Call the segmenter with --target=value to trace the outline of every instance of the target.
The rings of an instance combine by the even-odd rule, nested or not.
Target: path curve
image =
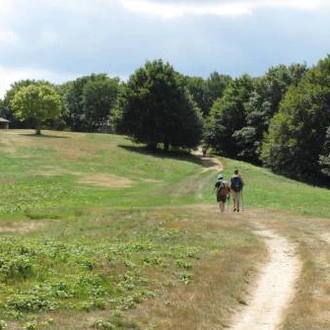
[[[300,275],[301,267],[301,263],[296,254],[294,245],[284,238],[267,229],[260,229],[257,233],[266,241],[269,254],[269,261],[261,271],[260,277],[256,284],[251,296],[247,301],[247,305],[241,308],[239,312],[235,315],[233,325],[229,330],[273,330],[277,329],[284,319],[286,310],[289,306],[295,294],[295,284]]]
[[[229,330],[277,330],[285,318],[285,313],[295,295],[295,286],[301,272],[302,267],[301,262],[297,256],[295,244],[291,243],[285,238],[266,228],[263,224],[258,224],[253,221],[253,225],[257,227],[256,234],[260,235],[265,242],[268,250],[269,258],[268,262],[264,265],[260,271],[259,277],[251,291],[251,295],[247,300],[245,305],[241,305],[236,315],[234,315],[232,325]],[[223,170],[223,166],[220,160],[214,157],[202,157],[200,149],[196,154],[199,154],[202,160],[202,164],[203,170]],[[248,221],[248,214],[244,213]]]

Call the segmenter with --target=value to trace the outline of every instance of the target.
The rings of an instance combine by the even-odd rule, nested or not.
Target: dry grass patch
[[[141,329],[153,329],[166,330],[179,329],[183,330],[198,329],[202,330],[217,329],[223,329],[228,327],[232,313],[238,304],[245,299],[247,292],[242,288],[248,285],[253,279],[256,273],[256,265],[249,264],[252,253],[257,260],[257,251],[250,251],[244,250],[230,255],[216,254],[199,262],[194,277],[193,282],[184,286],[170,285],[162,289],[161,293],[157,299],[153,299],[139,306],[131,314],[131,319],[142,325]],[[239,261],[239,265],[231,261],[235,259]],[[236,287],[237,291],[231,290]]]
[[[0,233],[11,233],[26,234],[26,233],[39,230],[46,225],[45,222],[39,221],[34,221],[30,220],[29,222],[16,222],[4,221],[0,221]]]
[[[202,256],[193,267],[193,275],[184,285],[174,282],[163,276],[153,274],[152,278],[160,279],[159,293],[156,297],[138,305],[136,309],[130,312],[129,317],[131,321],[141,325],[141,329],[152,329],[167,330],[178,329],[185,330],[196,329],[205,330],[226,328],[229,324],[231,316],[241,301],[245,300],[248,293],[248,288],[257,277],[257,269],[267,258],[262,244],[256,244],[257,240],[253,243],[242,243],[245,239],[249,240],[252,236],[243,238],[244,234],[239,232],[246,226],[239,217],[234,217],[230,214],[221,215],[206,207],[196,208],[194,213],[196,221],[187,220],[165,222],[162,226],[183,231],[192,226],[200,227],[200,240],[209,241],[212,247],[212,238],[218,230],[218,243],[214,242],[214,247],[206,254]],[[225,244],[219,250],[221,243]],[[235,247],[234,241],[238,243]]]
[[[329,219],[313,218],[297,214],[293,212],[285,212],[266,210],[252,210],[248,212],[249,214],[249,221],[257,222],[287,238],[297,246],[297,250],[302,263],[302,269],[301,276],[296,285],[296,296],[287,310],[287,316],[282,328],[284,330],[320,330],[328,329],[329,325],[330,285],[330,244],[329,240],[330,232],[330,223]]]
[[[123,177],[119,177],[115,175],[102,173],[89,174],[80,175],[83,177],[77,180],[78,183],[93,185],[101,187],[104,187],[109,188],[107,187],[116,188],[126,188],[131,186],[132,182],[132,181],[128,179]]]
[[[77,183],[82,184],[94,185],[99,187],[112,188],[123,188],[130,187],[133,182],[129,179],[124,177],[120,177],[113,174],[105,173],[88,173],[73,171],[68,170],[51,166],[48,166],[36,172],[40,175],[50,177],[55,176],[59,176],[67,174],[77,176]]]
[[[91,155],[101,150],[106,150],[108,146],[105,144],[97,144],[84,138],[86,134],[82,133],[69,133],[43,130],[41,136],[37,136],[30,130],[11,130],[1,133],[1,142],[3,145],[2,149],[7,152],[12,154],[20,152],[20,148],[38,147],[54,151],[58,156],[65,159],[74,160]],[[26,154],[25,157],[33,157],[33,155]]]

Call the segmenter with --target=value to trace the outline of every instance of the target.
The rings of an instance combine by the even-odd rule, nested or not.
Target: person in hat
[[[216,191],[216,199],[219,205],[219,210],[222,214],[224,212],[225,208],[225,204],[227,200],[230,196],[230,189],[228,183],[224,180],[224,176],[220,173],[217,178],[217,181],[214,186],[214,190]]]

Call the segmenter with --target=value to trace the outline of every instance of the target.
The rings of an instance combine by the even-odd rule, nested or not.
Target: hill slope
[[[199,156],[183,153],[149,154],[122,136],[44,131],[44,135],[36,138],[31,131],[14,131],[0,132],[1,177],[0,204],[0,283],[3,295],[0,307],[0,320],[11,329],[21,329],[28,326],[43,329],[221,329],[229,326],[241,302],[249,302],[251,289],[259,277],[259,271],[271,255],[264,238],[257,233],[261,226],[294,244],[297,258],[301,261],[301,275],[296,284],[296,297],[286,311],[282,329],[326,329],[329,323],[328,305],[329,257],[327,236],[330,232],[329,213],[329,192],[276,176],[266,170],[228,159],[220,159],[227,178],[238,165],[247,183],[244,192],[245,211],[240,214],[231,213],[219,214],[212,189],[217,173],[210,158],[205,164]]]

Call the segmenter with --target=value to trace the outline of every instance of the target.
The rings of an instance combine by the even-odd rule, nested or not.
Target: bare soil
[[[233,325],[230,330],[266,330],[277,329],[281,324],[285,316],[285,311],[294,297],[295,293],[295,284],[299,277],[301,269],[301,264],[295,252],[295,246],[286,239],[267,229],[262,228],[257,232],[265,241],[269,255],[269,260],[260,270],[260,274],[258,279],[251,289],[251,294],[246,302],[246,306],[240,308],[234,318]]]
[[[39,221],[35,221],[29,220],[29,222],[17,222],[19,223],[11,222],[3,222],[3,220],[0,224],[0,233],[6,233],[4,232],[11,233],[16,233],[23,234],[40,229],[41,227],[45,225],[44,222]]]

